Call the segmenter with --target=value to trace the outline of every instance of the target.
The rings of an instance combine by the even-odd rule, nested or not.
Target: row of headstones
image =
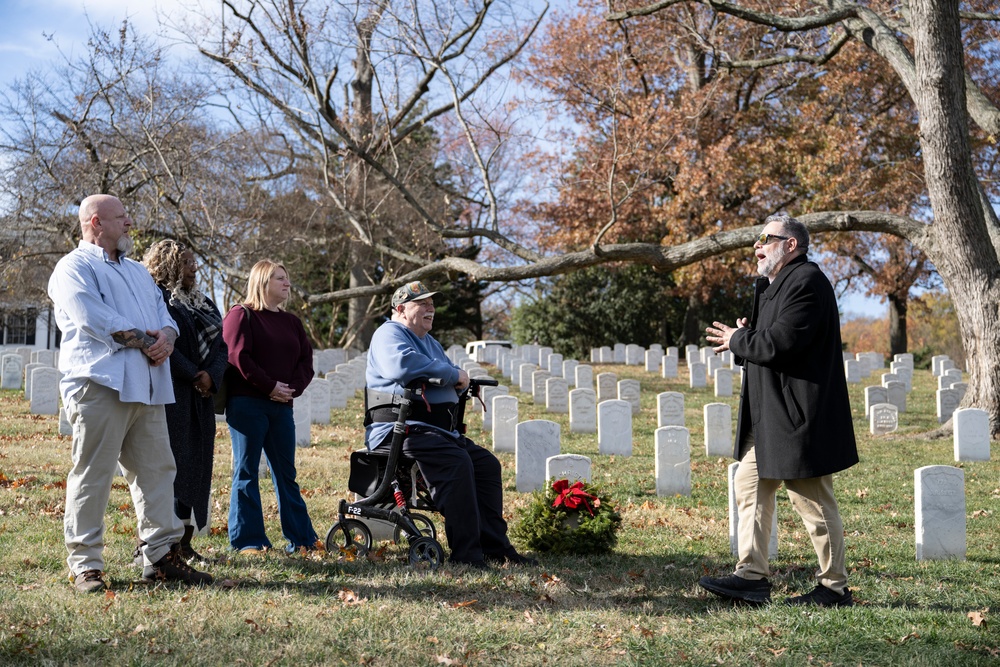
[[[966,527],[964,470],[950,466],[934,465],[919,468],[914,472],[915,556],[918,561],[942,559],[966,559]],[[656,487],[658,496],[691,495],[690,456],[680,427],[665,427],[678,430],[664,432],[661,444],[659,431],[657,437],[656,470]],[[556,453],[544,459],[543,475],[530,477],[526,474],[517,476],[518,490],[535,490],[556,479],[592,481],[592,462],[588,456]],[[734,479],[739,463],[734,461],[728,468],[728,492],[730,548],[733,555],[738,555],[739,518],[737,509]],[[778,520],[774,513],[769,548],[769,558],[776,558],[778,554]]]
[[[518,397],[500,393],[491,397],[492,425],[494,452],[514,452],[516,486],[519,492],[536,491],[546,479],[544,463],[549,457],[559,455],[561,447],[561,424],[547,420],[518,421]],[[665,392],[658,397],[661,405],[659,418],[662,425],[655,432],[656,485],[659,495],[690,494],[690,434],[684,423],[683,395],[676,392]],[[632,406],[626,401],[613,399],[598,404],[596,428],[599,454],[610,456],[632,456]],[[732,454],[732,426],[731,409],[728,404],[717,403],[704,406],[706,456],[727,456]]]
[[[55,367],[58,361],[57,353],[53,350],[20,347],[5,353],[0,358],[0,386],[4,389],[24,389],[24,396],[30,402],[30,414],[49,415],[60,414],[59,383],[62,375]]]

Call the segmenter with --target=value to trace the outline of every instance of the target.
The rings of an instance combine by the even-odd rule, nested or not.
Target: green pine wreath
[[[596,486],[582,481],[570,486],[567,480],[558,480],[542,491],[535,491],[531,504],[523,510],[519,521],[511,533],[533,550],[546,553],[585,555],[610,553],[617,543],[617,532],[621,524],[621,519],[611,499]]]

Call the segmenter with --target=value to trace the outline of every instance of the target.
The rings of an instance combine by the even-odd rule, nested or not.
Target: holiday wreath
[[[525,542],[530,549],[557,554],[597,554],[610,552],[616,544],[621,518],[610,499],[595,486],[579,481],[570,484],[566,478],[555,482],[543,492],[535,492],[532,503],[525,510],[519,522],[512,531],[515,537]]]

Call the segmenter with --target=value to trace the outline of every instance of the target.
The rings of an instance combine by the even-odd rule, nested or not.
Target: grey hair
[[[805,225],[795,218],[785,213],[779,213],[768,216],[763,223],[766,225],[772,222],[778,222],[781,226],[782,230],[797,241],[798,248],[804,252],[808,250],[809,244],[809,233]]]

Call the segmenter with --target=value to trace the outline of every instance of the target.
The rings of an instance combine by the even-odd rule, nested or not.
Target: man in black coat
[[[849,606],[854,602],[847,581],[843,528],[833,490],[832,475],[859,462],[843,363],[839,315],[833,287],[817,265],[806,258],[809,239],[807,228],[794,218],[782,214],[769,216],[754,246],[759,275],[751,318],[738,320],[736,329],[715,321],[707,330],[707,340],[717,345],[716,352],[731,350],[745,370],[737,423],[734,456],[740,462],[733,482],[739,517],[739,558],[734,574],[722,577],[701,577],[700,586],[721,597],[761,604],[770,600],[768,552],[777,489],[784,483],[793,507],[804,522],[818,557],[817,585],[811,593],[785,599],[792,605]]]

